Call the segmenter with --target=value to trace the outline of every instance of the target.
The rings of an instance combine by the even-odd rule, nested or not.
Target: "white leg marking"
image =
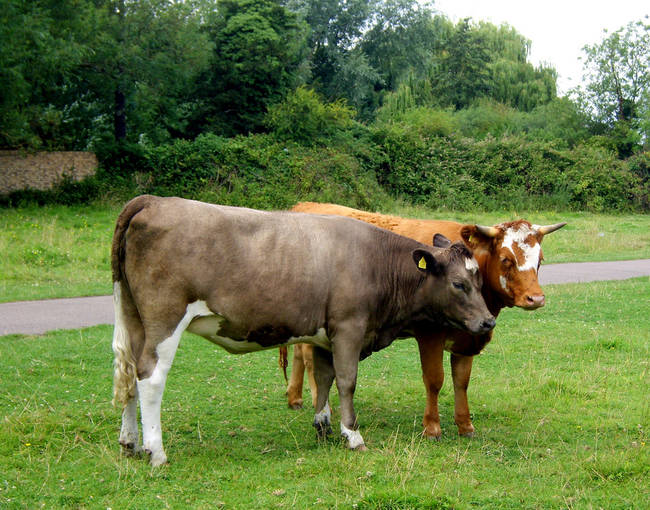
[[[324,407],[320,412],[316,413],[315,412],[314,423],[324,425],[329,425],[331,422],[331,409],[327,401]]]
[[[348,429],[342,422],[341,424],[341,435],[347,439],[348,444],[348,448],[355,449],[359,447],[364,445],[364,441],[361,435],[358,430],[356,431]]]
[[[137,392],[136,396],[130,399],[124,409],[122,415],[122,423],[119,441],[128,453],[136,454],[142,451],[139,440],[139,431],[137,417],[138,403]]]
[[[173,334],[158,345],[156,349],[158,360],[150,377],[137,381],[137,388],[141,404],[143,439],[144,449],[152,454],[150,460],[152,465],[157,466],[166,462],[167,458],[163,448],[160,415],[162,397],[168,373],[170,369],[183,332],[194,317],[211,313],[204,302],[197,301],[188,305],[186,313],[177,326]]]

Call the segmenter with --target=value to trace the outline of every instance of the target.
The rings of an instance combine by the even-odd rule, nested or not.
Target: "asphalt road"
[[[62,329],[74,329],[101,324],[113,324],[114,317],[112,296],[91,297],[0,303],[0,335],[17,334],[41,334],[51,330]],[[553,264],[543,266],[540,271],[539,280],[542,285],[607,280],[619,280],[650,275],[650,259],[628,261],[583,263]]]

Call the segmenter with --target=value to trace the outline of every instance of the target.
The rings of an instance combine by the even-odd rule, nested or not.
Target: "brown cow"
[[[492,329],[495,323],[481,295],[481,278],[476,261],[466,246],[436,235],[434,248],[350,218],[283,212],[268,212],[209,204],[176,198],[141,196],[129,202],[118,218],[112,247],[115,317],[113,348],[115,354],[114,401],[123,405],[120,442],[128,453],[140,451],[136,404],[140,399],[144,448],[154,466],[167,461],[162,442],[160,412],[165,382],[184,329],[200,335],[232,353],[245,353],[301,342],[313,343],[318,400],[314,424],[320,436],[329,432],[330,410],[327,400],[334,378],[340,395],[341,432],[350,448],[364,448],[353,405],[359,360],[391,344],[397,338],[410,337],[416,324],[446,322],[480,335]]]
[[[482,293],[490,311],[496,317],[502,308],[515,306],[530,310],[545,306],[545,297],[539,285],[537,275],[540,263],[543,258],[540,244],[544,236],[562,227],[567,223],[544,226],[532,225],[524,220],[509,222],[490,227],[445,221],[410,219],[361,211],[339,205],[305,202],[294,206],[293,211],[347,216],[367,222],[422,242],[439,232],[453,241],[462,240],[473,251],[483,277]],[[416,331],[427,398],[423,422],[425,436],[438,439],[441,435],[438,407],[438,395],[444,380],[442,360],[443,350],[451,351],[451,365],[455,402],[454,418],[461,436],[472,436],[474,431],[469,412],[467,393],[473,359],[491,339],[492,331],[476,337],[462,331],[443,328],[419,327]],[[309,345],[295,346],[292,372],[287,391],[290,408],[302,407],[302,390],[305,366],[309,371],[311,356]],[[309,377],[313,397],[315,389]]]

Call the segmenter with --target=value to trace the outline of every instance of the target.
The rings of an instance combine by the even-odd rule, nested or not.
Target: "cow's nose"
[[[541,295],[526,296],[526,303],[528,308],[533,309],[541,307],[545,305],[545,297],[543,294]]]
[[[496,323],[496,321],[494,317],[490,317],[489,319],[485,319],[482,323],[481,325],[481,329],[486,332],[491,330],[495,327]]]

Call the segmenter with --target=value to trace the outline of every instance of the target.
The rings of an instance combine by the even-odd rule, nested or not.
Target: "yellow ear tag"
[[[421,269],[425,269],[427,268],[426,261],[424,257],[422,257],[419,262],[418,265],[419,268]]]
[[[474,241],[474,236],[473,234],[471,235],[470,236],[468,240],[471,243],[475,242]]]

